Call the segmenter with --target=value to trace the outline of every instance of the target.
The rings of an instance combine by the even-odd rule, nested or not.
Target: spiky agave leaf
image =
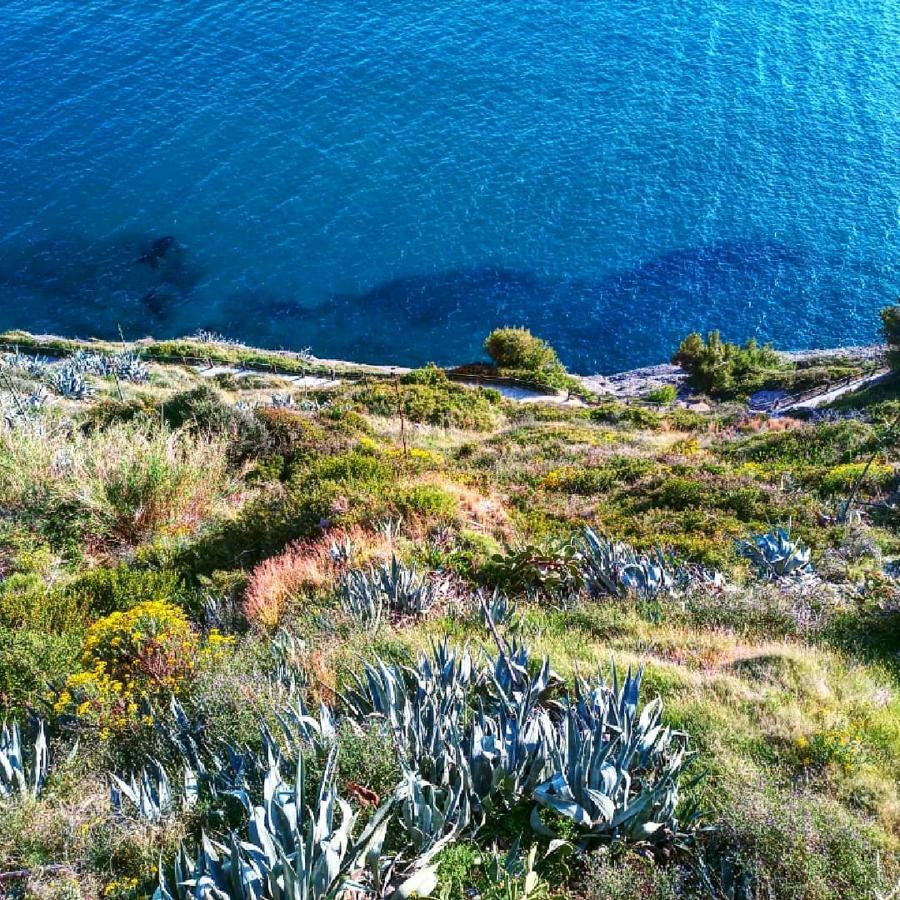
[[[192,861],[182,849],[175,864],[175,895],[171,894],[163,874],[155,897],[159,900],[186,900],[190,897],[244,900],[322,900],[336,896],[348,881],[348,871],[359,857],[351,848],[351,831],[355,818],[348,804],[337,796],[335,785],[335,750],[328,757],[316,799],[310,807],[307,803],[305,788],[306,773],[303,754],[299,754],[293,783],[284,782],[277,761],[273,761],[265,780],[261,805],[254,806],[244,840],[233,834],[228,845],[215,842],[204,835],[196,857]]]
[[[4,722],[0,730],[0,799],[13,797],[38,796],[43,786],[48,771],[49,761],[47,740],[43,721],[39,720],[34,741],[31,748],[30,758],[26,758],[23,748],[20,727],[14,722],[10,725]]]
[[[786,525],[780,525],[765,533],[754,535],[751,539],[738,542],[738,553],[749,559],[763,576],[772,579],[777,579],[808,574],[812,572],[810,549],[800,541],[791,538],[792,523],[790,519]]]
[[[569,705],[557,745],[551,754],[551,776],[533,792],[539,807],[545,807],[574,822],[580,829],[585,843],[592,840],[662,841],[678,831],[677,810],[679,778],[689,757],[686,736],[662,725],[662,703],[658,698],[639,709],[640,671],[633,676],[630,669],[620,690],[615,674],[612,689],[599,682],[590,686],[582,684],[574,702]],[[536,806],[531,817],[535,830],[550,833],[541,820]]]

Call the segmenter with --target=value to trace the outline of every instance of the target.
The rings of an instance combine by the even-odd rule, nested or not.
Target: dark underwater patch
[[[481,266],[389,279],[360,294],[339,294],[314,307],[263,289],[238,291],[211,306],[196,289],[203,274],[183,245],[171,235],[128,235],[98,242],[68,237],[48,240],[0,260],[0,325],[114,338],[120,326],[127,334],[166,337],[206,327],[252,343],[297,349],[310,345],[317,354],[365,361],[417,365],[432,361],[445,365],[482,358],[481,341],[492,328],[502,325],[524,325],[554,344],[563,360],[576,372],[606,372],[664,361],[687,332],[718,328],[730,339],[758,338],[791,347],[832,344],[860,339],[841,332],[855,303],[872,304],[872,333],[881,299],[871,295],[867,273],[800,248],[769,240],[722,241],[698,247],[672,250],[600,279],[554,278],[505,267]]]

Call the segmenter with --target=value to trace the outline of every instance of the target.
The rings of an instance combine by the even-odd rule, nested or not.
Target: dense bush
[[[523,328],[499,328],[490,333],[484,343],[484,348],[493,361],[497,371],[502,376],[515,378],[558,389],[566,390],[579,395],[587,394],[581,382],[569,375],[552,347]]]
[[[272,451],[272,440],[265,421],[246,410],[236,408],[225,401],[217,390],[208,384],[204,383],[195,388],[178,393],[159,404],[158,415],[173,429],[185,429],[226,439],[228,458],[232,465],[237,465],[249,459],[265,455]]]
[[[884,338],[888,346],[888,355],[891,366],[896,370],[900,369],[900,304],[885,308],[881,311],[882,327]]]
[[[870,464],[864,463],[848,463],[833,467],[826,472],[819,483],[820,490],[824,495],[847,494],[855,486],[864,495],[887,489],[895,481],[895,475],[893,467],[882,462],[874,461]]]
[[[650,403],[661,405],[668,405],[674,402],[677,396],[677,390],[676,385],[666,384],[652,390],[644,396],[644,400]]]
[[[698,333],[693,333],[684,339],[673,357],[672,362],[683,367],[689,374],[689,381],[693,387],[713,396],[724,398],[744,396],[768,385],[786,366],[770,345],[760,345],[752,339],[742,346],[723,341],[718,330],[708,333],[706,340]]]
[[[90,602],[85,598],[71,595],[55,586],[49,586],[38,573],[14,573],[0,582],[0,626],[39,629],[55,632],[63,632],[82,629],[91,617]]]
[[[484,343],[484,348],[498,368],[534,372],[562,371],[562,366],[554,349],[546,342],[534,336],[527,329],[509,327],[496,329],[489,334]]]
[[[815,426],[806,425],[783,431],[775,431],[721,444],[717,452],[728,458],[752,461],[757,463],[778,464],[787,466],[820,465],[833,466],[851,461],[869,448],[875,435],[873,428],[868,424],[853,420],[847,420]]]
[[[620,403],[613,401],[605,401],[592,408],[590,412],[590,417],[593,421],[612,424],[627,425],[644,430],[658,430],[663,424],[666,418],[659,412],[650,408]]]
[[[485,431],[497,424],[499,415],[496,392],[479,388],[472,389],[451,382],[444,376],[427,373],[420,381],[417,375],[413,380],[396,385],[379,383],[358,389],[353,396],[358,407],[366,412],[380,416],[396,416],[400,410],[409,421],[439,426]]]
[[[0,624],[0,719],[5,719],[8,714],[17,714],[28,708],[41,708],[52,684],[60,685],[77,668],[82,636],[76,633],[59,633],[42,628],[37,630],[20,627],[9,628]]]

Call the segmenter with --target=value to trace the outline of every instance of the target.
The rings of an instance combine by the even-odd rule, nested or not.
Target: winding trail
[[[772,415],[779,416],[792,412],[815,409],[833,402],[846,394],[882,383],[890,377],[891,373],[890,369],[884,367],[870,374],[840,385],[832,389],[827,389],[821,392],[792,402],[778,403],[772,411]]]

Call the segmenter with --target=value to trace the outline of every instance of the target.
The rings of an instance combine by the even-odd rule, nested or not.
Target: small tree
[[[882,329],[888,348],[888,357],[891,367],[896,371],[900,371],[900,304],[881,309]]]
[[[564,370],[554,349],[546,342],[532,335],[527,328],[499,328],[491,332],[485,340],[484,348],[498,368],[533,373],[563,372]]]

